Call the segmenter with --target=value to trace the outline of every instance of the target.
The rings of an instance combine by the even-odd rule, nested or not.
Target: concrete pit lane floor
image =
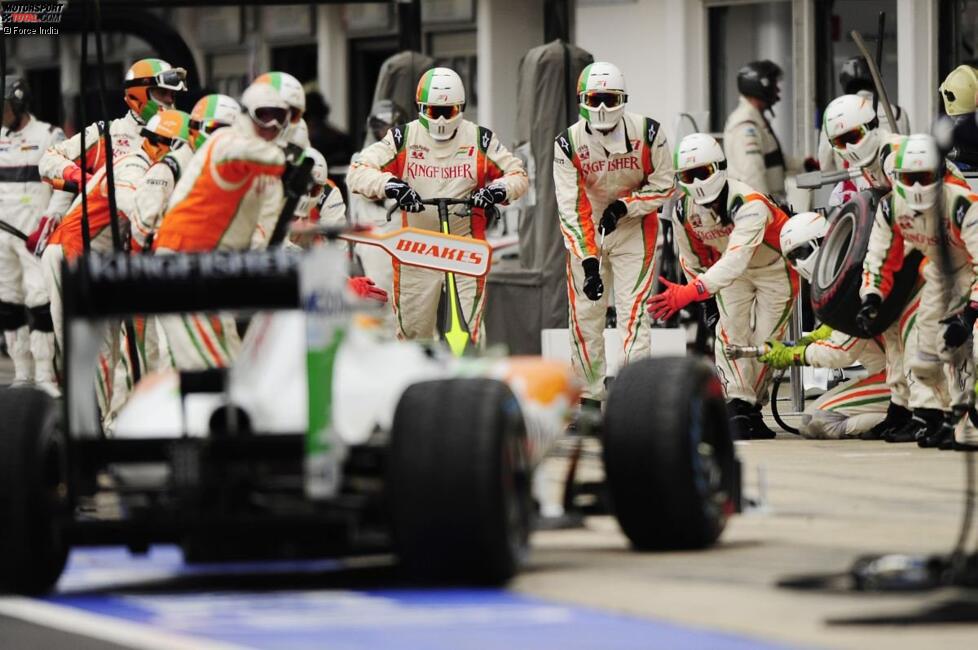
[[[610,517],[589,518],[584,528],[537,532],[528,568],[506,590],[424,590],[400,583],[385,561],[270,563],[186,567],[173,547],[154,547],[148,556],[131,558],[123,549],[88,549],[74,552],[58,593],[44,599],[0,598],[0,648],[275,648],[547,649],[626,648],[978,648],[978,591],[950,588],[920,593],[881,594],[785,589],[777,583],[796,576],[844,573],[861,555],[885,552],[946,553],[956,540],[963,504],[964,454],[877,442],[851,441],[807,441],[783,433],[777,440],[738,443],[748,496],[756,505],[731,521],[719,545],[706,551],[634,554]],[[545,491],[557,492],[565,461],[556,458],[545,465]],[[598,475],[599,467],[593,457],[585,461],[585,474]]]

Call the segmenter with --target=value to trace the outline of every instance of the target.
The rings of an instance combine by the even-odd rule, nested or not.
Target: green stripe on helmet
[[[420,95],[417,103],[427,103],[432,82],[434,75],[434,68],[425,73],[419,85],[420,87]]]
[[[167,64],[163,60],[155,58],[149,58],[144,60],[151,65],[153,69],[154,74],[161,72]]]
[[[588,64],[582,71],[579,78],[578,85],[578,94],[582,93],[586,90],[587,83],[593,64]]]

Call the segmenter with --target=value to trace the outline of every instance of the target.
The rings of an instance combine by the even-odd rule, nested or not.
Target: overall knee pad
[[[47,333],[53,333],[54,329],[50,309],[50,302],[45,304],[27,308],[27,323],[31,331],[35,331]]]
[[[0,331],[14,331],[22,327],[27,324],[27,311],[25,305],[16,303],[7,302],[0,300]]]

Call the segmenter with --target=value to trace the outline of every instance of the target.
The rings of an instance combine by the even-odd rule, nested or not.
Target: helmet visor
[[[896,171],[895,175],[898,181],[902,184],[908,186],[912,186],[919,183],[922,186],[928,186],[936,183],[937,179],[936,173],[932,171]]]
[[[124,85],[128,87],[144,86],[162,88],[174,91],[187,91],[186,81],[186,71],[182,68],[175,68],[168,70],[162,71],[151,77],[142,77],[126,81]]]
[[[785,256],[789,262],[794,263],[807,260],[815,251],[815,245],[811,242],[807,242],[799,246],[786,253]]]
[[[615,108],[625,103],[626,96],[622,93],[618,92],[600,91],[589,91],[582,94],[582,103],[587,106],[593,108],[597,108],[603,105],[608,108]]]
[[[461,114],[462,108],[460,104],[450,105],[434,105],[426,104],[421,106],[421,111],[426,117],[434,120],[443,117],[446,119],[451,119]]]
[[[190,120],[189,125],[190,130],[195,131],[206,137],[210,135],[217,130],[230,125],[226,122],[214,119],[199,120]]]
[[[259,107],[254,110],[253,116],[256,122],[263,127],[270,127],[277,126],[283,129],[289,120],[289,110],[285,108],[273,107]]]
[[[830,139],[832,146],[838,149],[845,149],[847,145],[855,145],[862,141],[867,132],[866,128],[863,125],[842,133]]]
[[[291,124],[297,124],[301,120],[303,115],[303,111],[296,107],[290,107],[289,112],[289,120]]]
[[[696,180],[705,181],[719,171],[719,167],[714,163],[700,166],[680,171],[677,175],[682,183],[691,184]]]

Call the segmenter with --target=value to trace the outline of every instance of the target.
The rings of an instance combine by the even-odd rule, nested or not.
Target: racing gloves
[[[783,342],[771,340],[766,342],[769,350],[758,358],[759,361],[779,370],[795,366],[805,365],[805,352],[807,345],[802,345],[786,346]]]
[[[797,345],[801,345],[806,346],[812,343],[830,338],[834,330],[830,325],[823,324],[808,334],[803,336],[797,341]]]
[[[976,320],[978,320],[978,303],[974,302],[969,302],[963,310],[940,322],[944,325],[943,338],[946,346],[951,349],[957,348],[964,344],[972,333]]]
[[[647,312],[659,320],[666,320],[670,318],[693,301],[699,302],[707,300],[712,297],[701,280],[695,279],[689,284],[683,285],[671,282],[667,279],[660,276],[660,280],[665,287],[664,291],[651,297],[647,302]]]
[[[74,183],[75,185],[80,187],[81,183],[81,169],[79,165],[75,164],[68,164],[62,171],[62,178],[67,183]]]
[[[593,257],[582,260],[582,265],[585,276],[583,286],[583,293],[592,301],[597,301],[602,297],[604,290],[603,283],[600,276],[599,260]]]
[[[855,317],[857,327],[867,336],[871,336],[871,329],[873,324],[878,317],[882,300],[880,296],[875,294],[869,294],[863,298],[861,306]]]
[[[364,276],[348,277],[348,288],[359,297],[364,299],[373,300],[383,304],[388,303],[388,295],[386,291],[375,286],[375,283],[369,278]]]
[[[604,211],[601,219],[599,223],[599,230],[608,235],[616,229],[618,220],[627,215],[627,207],[624,202],[620,200],[616,200],[607,206]]]
[[[418,213],[424,211],[425,207],[422,203],[422,199],[420,195],[404,181],[398,178],[392,178],[385,184],[385,194],[388,198],[396,200],[399,208],[410,213]]]
[[[490,184],[492,185],[480,188],[473,193],[471,199],[475,208],[487,209],[491,207],[505,202],[507,197],[506,188],[499,184]]]
[[[42,216],[33,232],[30,233],[25,243],[26,248],[32,253],[37,256],[41,256],[46,246],[48,241],[59,223],[59,218],[51,216]]]

